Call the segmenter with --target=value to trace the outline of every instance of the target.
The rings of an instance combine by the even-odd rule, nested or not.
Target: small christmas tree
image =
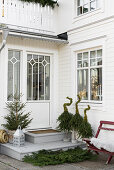
[[[80,103],[81,99],[82,98],[78,95],[77,94],[78,100],[76,103],[76,112],[73,116],[70,123],[72,128],[72,130],[76,131],[77,132],[78,132],[82,123],[83,119],[83,118],[79,113],[78,104]]]
[[[88,138],[93,136],[92,128],[90,123],[88,121],[86,112],[88,111],[86,110],[90,110],[90,106],[88,104],[88,108],[85,108],[84,111],[84,118],[82,124],[79,129],[79,134],[81,137],[82,138]]]
[[[27,103],[22,103],[20,100],[20,99],[22,96],[21,94],[17,95],[16,93],[13,97],[13,102],[7,102],[6,104],[6,108],[9,112],[9,114],[7,114],[4,118],[6,121],[6,123],[1,125],[3,126],[3,127],[9,130],[17,130],[17,129],[20,124],[21,128],[21,129],[25,128],[31,123],[32,119],[29,118],[30,114],[30,112],[26,113],[24,113],[23,109],[25,108],[26,104]]]
[[[63,104],[64,110],[64,112],[59,116],[57,120],[59,123],[58,128],[59,130],[69,132],[71,130],[71,126],[69,122],[71,121],[72,115],[72,114],[68,112],[67,106],[70,106],[72,103],[72,98],[67,97],[68,100],[69,98],[70,102],[71,103],[65,103]]]

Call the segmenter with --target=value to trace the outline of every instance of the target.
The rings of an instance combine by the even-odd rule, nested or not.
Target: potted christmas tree
[[[64,112],[58,117],[57,121],[59,122],[58,129],[65,132],[65,136],[64,141],[68,141],[71,139],[68,137],[70,130],[71,132],[71,126],[70,122],[72,118],[72,113],[69,113],[67,106],[70,106],[72,103],[72,98],[66,97],[66,98],[70,100],[70,103],[64,103],[63,108],[64,106]]]
[[[3,127],[8,130],[9,136],[9,142],[12,143],[13,139],[13,135],[17,129],[20,124],[21,128],[22,129],[26,128],[31,122],[33,120],[29,118],[30,116],[30,112],[26,113],[24,113],[23,109],[24,109],[26,105],[27,104],[20,101],[22,100],[20,100],[22,96],[22,94],[17,95],[16,93],[13,97],[13,101],[11,102],[7,102],[6,104],[6,108],[9,112],[4,118],[6,121],[6,123],[1,125],[3,126]]]

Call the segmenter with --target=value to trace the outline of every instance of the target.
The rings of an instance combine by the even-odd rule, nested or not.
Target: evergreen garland
[[[72,118],[72,113],[69,113],[67,107],[68,105],[69,107],[72,103],[72,98],[67,97],[68,100],[69,98],[70,102],[69,103],[65,103],[63,104],[64,110],[64,112],[58,117],[57,121],[59,122],[58,129],[62,131],[67,131],[68,133],[71,129],[71,125],[70,122]]]
[[[23,159],[24,162],[30,163],[34,165],[35,166],[44,166],[53,165],[57,165],[65,163],[72,163],[81,162],[85,160],[93,160],[97,158],[95,154],[94,156],[91,152],[88,152],[88,150],[84,150],[81,148],[78,147],[74,149],[70,149],[66,151],[61,150],[57,151],[50,151],[42,150],[36,153],[32,153],[32,155],[26,155]]]
[[[19,0],[21,1],[31,3],[29,2],[34,3],[39,3],[42,7],[49,6],[53,8],[54,8],[56,4],[58,7],[58,2],[53,0]]]
[[[7,102],[6,104],[6,108],[9,112],[9,114],[7,114],[4,118],[6,121],[6,123],[1,125],[3,126],[3,127],[9,130],[17,130],[17,129],[20,124],[21,128],[21,129],[25,128],[31,123],[32,119],[29,118],[30,114],[30,112],[26,113],[24,113],[23,109],[25,108],[26,104],[27,103],[22,103],[20,100],[21,96],[22,97],[21,93],[20,95],[16,95],[16,93],[13,98],[14,99],[13,102]]]

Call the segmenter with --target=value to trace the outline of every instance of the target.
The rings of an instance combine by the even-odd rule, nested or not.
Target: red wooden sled
[[[86,138],[82,139],[87,143],[89,151],[92,150],[96,152],[98,155],[99,153],[97,152],[102,152],[108,154],[109,156],[107,162],[106,160],[106,164],[109,164],[111,160],[113,155],[114,155],[114,152],[110,152],[104,149],[103,148],[99,149],[89,142],[91,142],[91,139]],[[100,124],[98,128],[97,132],[95,136],[95,138],[97,138],[100,132],[100,130],[103,130],[114,131],[114,129],[112,128],[106,128],[102,127],[103,124],[112,125],[114,125],[114,122],[108,121],[100,121]]]

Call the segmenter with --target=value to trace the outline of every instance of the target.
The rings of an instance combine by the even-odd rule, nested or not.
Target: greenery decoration
[[[21,128],[21,129],[25,128],[31,123],[32,119],[29,118],[30,114],[30,112],[26,113],[24,113],[23,109],[25,108],[26,104],[27,103],[22,103],[20,100],[20,99],[22,96],[21,94],[17,95],[15,94],[13,97],[13,101],[11,102],[7,102],[6,104],[6,108],[9,112],[9,114],[7,114],[4,118],[6,121],[6,123],[1,125],[3,126],[3,127],[9,130],[17,130],[17,129],[20,124]]]
[[[58,129],[62,131],[67,131],[68,133],[71,129],[70,120],[71,122],[72,114],[68,112],[68,110],[67,106],[70,106],[72,103],[72,98],[67,97],[65,97],[71,101],[69,103],[65,103],[63,104],[64,110],[64,112],[58,117],[57,121],[59,122]]]
[[[87,151],[89,150],[84,150],[78,147],[74,149],[70,149],[66,151],[61,150],[57,151],[50,151],[42,150],[36,153],[32,153],[32,155],[28,155],[24,157],[23,161],[29,163],[30,163],[36,166],[40,166],[55,165],[67,163],[73,163],[80,162],[86,160],[91,160],[96,158],[96,155],[94,155],[90,152]]]
[[[79,136],[81,136],[83,138],[88,138],[93,136],[93,133],[92,128],[89,122],[88,121],[86,112],[88,111],[86,110],[90,110],[90,106],[88,104],[88,107],[84,109],[84,118],[82,124],[79,129]]]
[[[70,122],[72,129],[73,130],[77,131],[78,132],[83,121],[83,117],[79,114],[79,110],[78,105],[80,103],[81,99],[82,98],[78,95],[77,94],[78,100],[75,105],[76,107],[76,112],[72,117],[71,121]]]
[[[54,8],[56,4],[58,7],[58,2],[53,0],[22,0],[20,1],[31,3],[29,2],[34,3],[39,3],[42,7],[49,6],[53,8]]]

